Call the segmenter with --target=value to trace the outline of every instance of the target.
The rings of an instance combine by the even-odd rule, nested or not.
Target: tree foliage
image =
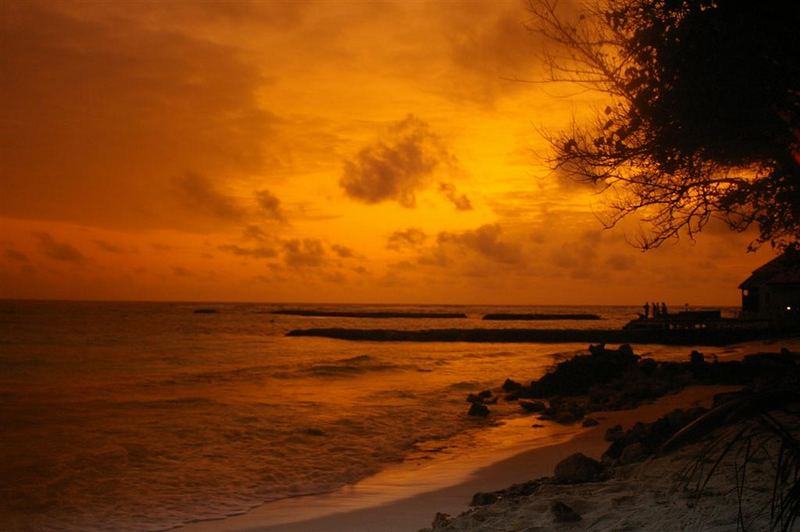
[[[553,166],[580,180],[604,186],[611,199],[610,226],[632,213],[639,213],[648,228],[637,243],[647,250],[686,231],[691,237],[715,217],[724,220],[733,230],[742,231],[754,225],[759,231],[753,245],[769,242],[776,247],[797,246],[800,239],[800,11],[800,2],[737,0],[610,0],[585,7],[579,16],[566,16],[555,0],[530,0],[534,31],[542,32],[555,45],[546,58],[552,81],[569,81],[606,94],[610,100],[591,123],[574,124],[570,130],[548,137],[554,150]]]

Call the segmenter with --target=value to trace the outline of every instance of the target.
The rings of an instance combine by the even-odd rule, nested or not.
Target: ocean
[[[327,492],[371,475],[431,442],[469,442],[469,434],[480,429],[480,422],[467,416],[466,393],[500,385],[507,377],[527,383],[557,361],[587,347],[575,344],[381,343],[286,337],[288,330],[310,327],[343,327],[404,329],[493,327],[618,328],[636,315],[637,307],[535,307],[308,305],[0,301],[0,530],[165,530],[189,522],[241,513],[263,503],[293,496]],[[360,311],[441,312],[467,313],[466,319],[341,318],[277,315],[270,311],[283,308]],[[481,321],[482,314],[493,312],[599,313],[599,321],[517,322]],[[214,313],[195,313],[201,307]]]

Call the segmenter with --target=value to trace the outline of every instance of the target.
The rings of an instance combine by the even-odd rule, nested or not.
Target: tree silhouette
[[[777,247],[797,247],[800,240],[800,2],[771,0],[610,0],[587,7],[578,17],[565,15],[555,0],[529,0],[534,30],[543,34],[555,45],[546,56],[551,81],[570,81],[609,96],[608,105],[591,121],[547,137],[554,149],[553,166],[577,179],[604,186],[612,207],[605,223],[612,226],[631,213],[640,213],[647,229],[636,243],[646,250],[686,231],[691,238],[713,218],[720,218],[738,232],[755,225],[759,233],[752,245],[768,242]]]

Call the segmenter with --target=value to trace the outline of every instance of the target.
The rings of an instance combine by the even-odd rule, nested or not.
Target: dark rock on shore
[[[488,407],[481,403],[475,402],[470,407],[468,414],[469,416],[484,417],[488,416],[491,413]]]
[[[708,409],[698,407],[686,410],[677,409],[651,423],[636,423],[631,429],[623,432],[619,425],[609,430],[606,435],[606,440],[612,443],[602,456],[602,462],[617,465],[626,465],[640,461],[656,453],[662,444],[681,429],[705,413]]]
[[[509,378],[507,378],[502,386],[502,390],[509,393],[512,392],[519,392],[525,390],[525,386],[524,385]]]
[[[550,510],[554,518],[554,522],[558,523],[577,522],[582,520],[582,517],[570,507],[561,501],[555,501],[550,505]]]
[[[479,492],[474,494],[469,506],[483,506],[491,504],[499,500],[498,494],[494,492]]]
[[[621,425],[618,424],[606,430],[605,437],[605,441],[609,442],[613,442],[618,441],[624,439],[625,433]]]
[[[434,519],[432,523],[432,530],[439,530],[444,529],[449,526],[453,519],[449,514],[437,512]]]
[[[533,397],[546,397],[558,394],[566,396],[582,395],[587,393],[592,386],[599,384],[606,383],[623,374],[630,368],[636,365],[639,359],[630,346],[624,345],[617,350],[607,349],[601,344],[589,346],[590,355],[579,355],[558,364],[553,372],[546,374],[538,380],[531,383],[530,390]]]
[[[588,417],[586,418],[585,418],[582,424],[582,427],[586,427],[585,428],[597,426],[599,423],[599,421],[593,418],[589,417]]]
[[[523,411],[530,413],[536,413],[543,412],[546,408],[544,403],[540,401],[519,401],[519,405]]]
[[[603,466],[597,461],[580,453],[575,453],[558,463],[555,468],[554,475],[556,482],[568,484],[590,482],[599,480],[603,478]]]
[[[530,496],[536,493],[543,482],[547,482],[549,479],[539,479],[513,485],[504,489],[492,492],[479,492],[474,494],[470,506],[482,506],[495,503],[500,500],[507,500]]]

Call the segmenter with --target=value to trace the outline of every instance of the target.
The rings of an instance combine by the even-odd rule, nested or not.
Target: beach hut
[[[743,282],[738,286],[742,291],[742,318],[768,320],[776,324],[797,326],[800,322],[800,251],[787,251],[757,269]]]

